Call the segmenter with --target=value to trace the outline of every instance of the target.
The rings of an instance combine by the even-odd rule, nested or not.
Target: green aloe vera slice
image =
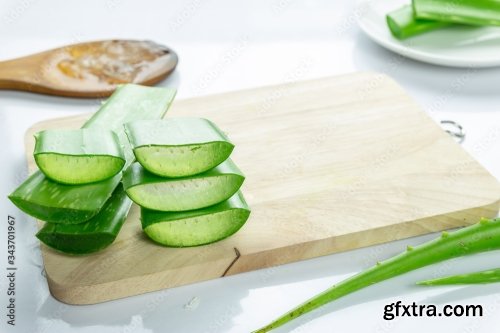
[[[411,5],[406,5],[387,14],[386,19],[389,28],[393,36],[399,39],[404,39],[430,31],[436,30],[450,25],[450,23],[423,19],[416,19]]]
[[[224,161],[229,157],[234,147],[225,134],[214,124],[207,119],[199,118],[172,118],[160,121],[139,121],[125,124],[125,129],[137,160],[146,170],[157,175],[167,177],[181,177],[190,176],[210,170]]]
[[[116,187],[111,197],[106,203],[102,210],[98,214],[88,221],[80,224],[57,224],[47,223],[37,234],[38,239],[48,246],[56,250],[69,254],[78,255],[92,253],[100,250],[110,245],[115,239],[125,221],[132,202],[126,195],[122,185]]]
[[[452,1],[436,0],[413,0],[412,2],[415,15],[418,19],[426,19],[444,22],[457,23],[480,26],[496,26],[500,25],[500,1],[496,0],[456,0]]]
[[[89,129],[69,130],[48,130],[39,132],[35,135],[36,143],[34,153],[35,160],[40,170],[50,179],[63,184],[84,184],[96,182],[104,180],[114,176],[123,168],[125,161],[117,136],[113,131],[101,129]]]
[[[230,236],[239,230],[247,220],[250,214],[250,210],[241,193],[240,191],[227,200],[216,205],[205,208],[195,210],[180,212],[162,212],[141,208],[141,219],[144,232],[154,241],[160,244],[172,247],[183,247],[203,245],[215,242],[221,240]]]
[[[80,223],[88,220],[97,214],[109,198],[120,181],[120,174],[114,177],[98,183],[70,186],[52,181],[43,175],[42,171],[37,171],[12,193],[9,197],[18,208],[28,214],[44,221],[55,223]],[[119,87],[113,94],[85,124],[83,128],[110,130],[114,131],[118,136],[126,161],[125,167],[135,159],[123,129],[123,123],[141,119],[159,119],[163,117],[175,95],[175,90],[164,88],[157,88],[128,84]]]
[[[148,172],[138,163],[134,163],[124,172],[123,183],[129,197],[136,203],[142,207],[149,209],[163,211],[179,211],[192,210],[202,208],[216,204],[226,200],[239,190],[244,180],[244,176],[232,161],[229,159],[224,162],[213,169],[203,173],[193,176],[180,178],[166,178],[160,177]]]

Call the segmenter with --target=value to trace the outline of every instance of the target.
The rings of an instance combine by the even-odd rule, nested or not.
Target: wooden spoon
[[[115,89],[118,84],[129,83],[152,85],[166,78],[175,68],[178,62],[178,57],[174,51],[166,47],[150,41],[124,40],[106,40],[71,45],[20,58],[0,62],[0,89],[13,89],[55,95],[78,97],[104,97],[110,95]]]

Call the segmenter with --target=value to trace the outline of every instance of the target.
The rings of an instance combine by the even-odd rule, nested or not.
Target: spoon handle
[[[18,90],[37,91],[36,87],[40,85],[40,83],[43,79],[42,75],[43,69],[39,66],[40,62],[40,58],[31,56],[33,57],[25,57],[12,60],[0,61],[0,89],[11,89]]]

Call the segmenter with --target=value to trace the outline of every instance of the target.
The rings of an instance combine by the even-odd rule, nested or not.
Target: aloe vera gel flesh
[[[170,118],[160,121],[138,121],[126,124],[125,129],[138,162],[148,171],[159,176],[168,177],[182,177],[195,175],[209,170],[220,164],[228,158],[233,150],[234,146],[223,132],[212,122],[203,118]]]
[[[38,132],[35,136],[36,142],[34,152],[34,158],[37,165],[44,175],[54,181],[65,184],[74,185],[97,182],[112,177],[122,170],[125,163],[125,159],[117,136],[112,130],[98,129],[93,129],[66,130],[49,130]]]
[[[224,162],[211,170],[193,176],[178,178],[166,178],[155,175],[147,171],[138,163],[132,164],[124,173],[123,183],[129,197],[136,203],[142,207],[149,209],[161,211],[182,211],[198,209],[210,206],[226,200],[239,190],[244,180],[244,176],[230,158]]]
[[[141,213],[141,221],[144,232],[154,241],[160,244],[173,247],[182,247],[203,245],[217,241],[229,237],[240,229],[247,220],[250,214],[250,210],[241,193],[238,192],[227,200],[215,205],[201,209],[182,212],[162,212],[150,210],[142,208]]]

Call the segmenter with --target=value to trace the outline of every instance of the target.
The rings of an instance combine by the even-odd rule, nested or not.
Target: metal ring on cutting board
[[[451,125],[451,126],[450,130],[445,128],[447,126],[442,126],[445,131],[457,140],[458,143],[462,143],[464,141],[466,134],[462,126],[458,123],[454,121],[450,120],[442,120],[439,122],[443,125]]]

